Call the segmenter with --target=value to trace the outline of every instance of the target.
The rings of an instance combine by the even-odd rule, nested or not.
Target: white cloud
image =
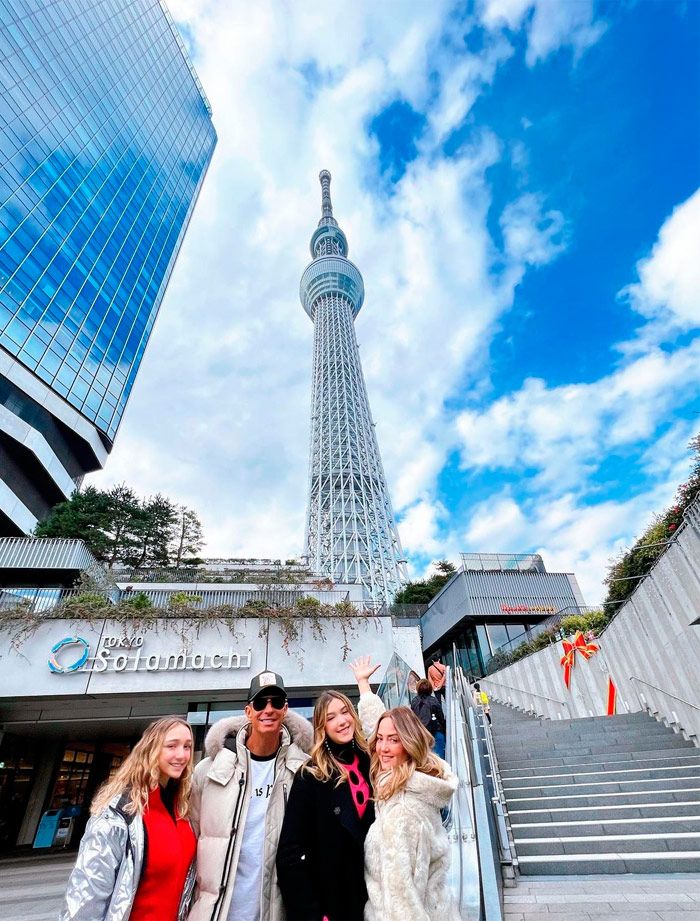
[[[516,264],[538,266],[547,264],[565,249],[566,245],[564,215],[556,209],[544,210],[544,200],[542,195],[527,193],[516,200],[508,204],[504,210],[500,222],[504,237],[506,252]]]
[[[549,572],[574,572],[587,604],[597,604],[604,600],[607,589],[602,583],[611,559],[651,522],[654,514],[670,502],[681,474],[678,464],[657,486],[621,501],[608,500],[590,504],[579,494],[567,490],[556,498],[534,497],[517,502],[507,492],[493,497],[475,507],[465,537],[465,549],[486,552],[537,552],[541,555]],[[657,447],[658,452],[664,450],[661,441]]]
[[[517,552],[523,547],[526,536],[525,532],[526,520],[518,504],[508,494],[500,497],[495,497],[479,504],[472,513],[464,538],[466,546],[485,552]]]
[[[440,520],[446,517],[445,509],[438,504],[434,504],[424,500],[420,500],[404,513],[401,523],[401,534],[404,548],[407,552],[423,556],[440,556],[445,552],[444,543],[440,534]]]
[[[511,30],[518,29],[526,15],[530,12],[534,0],[482,0],[481,7],[481,18],[483,23],[490,28],[506,27]]]
[[[526,60],[529,66],[533,66],[561,47],[572,47],[575,61],[605,33],[606,25],[601,19],[595,20],[593,0],[481,0],[480,14],[483,24],[493,30],[501,28],[516,30],[523,26],[527,28],[528,42]]]
[[[606,26],[601,20],[594,21],[593,4],[592,0],[538,0],[534,5],[534,14],[529,31],[528,40],[527,63],[532,65],[541,60],[563,45],[571,45],[575,59],[600,39],[605,32]]]
[[[618,370],[591,383],[571,384],[548,388],[543,380],[527,379],[520,390],[501,397],[484,410],[465,410],[457,416],[455,424],[461,444],[462,462],[465,468],[508,469],[518,471],[534,470],[533,487],[564,490],[580,483],[610,455],[653,437],[658,427],[666,422],[674,407],[696,396],[700,391],[696,371],[700,357],[699,339],[671,354],[658,349],[637,358]]]
[[[440,72],[442,85],[439,99],[429,108],[429,123],[433,133],[431,139],[432,143],[439,142],[449,135],[451,131],[460,126],[485,87],[492,82],[498,67],[512,55],[514,48],[504,39],[499,37],[478,54],[465,54],[463,49],[456,53],[444,56],[441,62]]]
[[[700,209],[700,189],[676,208],[664,223],[649,256],[637,263],[639,281],[622,290],[621,295],[633,308],[647,318],[659,321],[659,325],[652,326],[654,330],[670,327],[685,330],[700,327]]]

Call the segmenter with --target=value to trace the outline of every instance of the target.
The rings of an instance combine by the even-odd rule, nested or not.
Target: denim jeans
[[[435,754],[444,759],[445,755],[446,737],[443,732],[436,732],[434,735],[435,744],[433,750]]]

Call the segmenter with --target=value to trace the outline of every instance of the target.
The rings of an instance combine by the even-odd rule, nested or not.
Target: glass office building
[[[102,466],[111,448],[216,141],[210,107],[166,7],[157,0],[0,0],[0,519],[0,533],[26,533],[90,471]]]

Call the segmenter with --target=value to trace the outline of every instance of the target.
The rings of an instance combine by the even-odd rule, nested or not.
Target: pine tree
[[[183,506],[177,508],[177,518],[174,529],[174,540],[172,552],[173,564],[177,569],[184,563],[194,564],[195,560],[199,563],[198,554],[202,549],[204,542],[202,526],[198,517],[194,511]]]

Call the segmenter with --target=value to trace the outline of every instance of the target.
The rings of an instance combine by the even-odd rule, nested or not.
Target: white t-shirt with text
[[[233,891],[227,921],[259,921],[261,910],[261,890],[263,870],[265,827],[265,818],[274,780],[276,754],[262,760],[251,755],[250,797],[245,825],[242,834],[242,839]]]

